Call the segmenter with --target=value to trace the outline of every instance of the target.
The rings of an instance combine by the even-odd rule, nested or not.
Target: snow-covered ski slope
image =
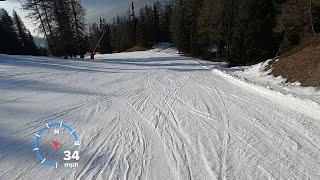
[[[6,180],[15,179],[110,179],[181,180],[194,179],[198,180],[233,179],[241,180],[258,179],[287,179],[291,180],[320,179],[320,106],[314,102],[283,94],[239,80],[221,71],[221,67],[202,63],[190,58],[181,56],[170,49],[164,50],[159,48],[149,51],[105,55],[97,55],[97,60],[67,60],[37,57],[14,56],[0,55],[0,179]],[[81,142],[79,168],[74,169],[62,168],[55,169],[41,163],[33,150],[35,135],[46,123],[62,121],[75,128]],[[53,147],[42,147],[43,152]]]

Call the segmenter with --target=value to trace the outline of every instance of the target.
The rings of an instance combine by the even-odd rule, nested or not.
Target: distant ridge
[[[47,46],[47,42],[45,38],[39,37],[34,37],[35,44],[39,47],[41,47],[46,48]]]

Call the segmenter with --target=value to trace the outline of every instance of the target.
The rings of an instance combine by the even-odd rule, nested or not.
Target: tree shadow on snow
[[[129,57],[125,59],[115,58],[98,59],[92,60],[88,59],[82,60],[68,60],[48,58],[21,56],[14,56],[16,57],[2,55],[2,58],[0,54],[1,59],[0,61],[0,65],[7,65],[19,67],[26,67],[47,69],[63,71],[87,72],[92,73],[96,72],[115,73],[124,73],[128,71],[133,72],[142,70],[159,69],[159,70],[164,69],[187,72],[188,71],[208,71],[208,69],[203,68],[195,61],[186,59],[186,57],[171,56],[161,57],[137,58],[131,58]],[[119,67],[118,65],[124,65]]]

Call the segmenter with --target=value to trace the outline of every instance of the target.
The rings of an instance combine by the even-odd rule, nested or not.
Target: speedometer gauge
[[[71,127],[66,124],[62,122],[54,122],[49,124],[45,124],[41,130],[37,133],[35,135],[34,149],[33,149],[36,153],[37,157],[40,159],[41,163],[57,168],[60,167],[60,163],[62,163],[63,167],[70,168],[75,168],[79,166],[77,161],[80,159],[79,155],[79,151],[77,150],[72,151],[72,149],[75,149],[80,146],[80,141],[79,143],[78,137],[75,131]]]

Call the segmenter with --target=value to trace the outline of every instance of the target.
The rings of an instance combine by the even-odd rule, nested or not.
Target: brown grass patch
[[[129,52],[142,51],[146,51],[152,49],[149,47],[145,47],[138,45],[136,46],[135,46],[125,51],[125,52]]]
[[[270,61],[268,68],[272,70],[271,74],[277,76],[281,76],[288,79],[288,82],[294,82],[299,81],[304,86],[309,86],[320,87],[320,36],[318,36],[313,38],[308,41],[303,43],[293,50],[281,56],[280,57],[279,61]]]

